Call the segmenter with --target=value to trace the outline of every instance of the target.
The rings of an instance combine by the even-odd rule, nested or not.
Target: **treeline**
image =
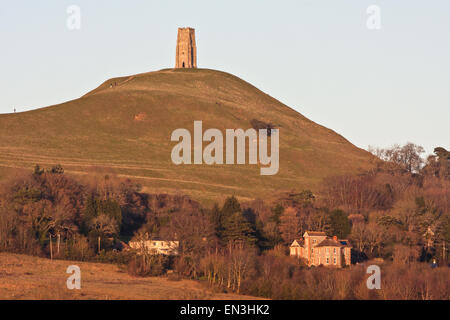
[[[274,194],[270,199],[240,202],[233,195],[211,208],[205,208],[187,196],[143,193],[139,184],[102,173],[93,173],[76,177],[65,174],[61,165],[44,170],[37,165],[33,173],[17,171],[0,183],[0,250],[64,259],[100,261],[128,264],[130,274],[143,276],[160,275],[171,269],[179,276],[205,280],[217,289],[280,299],[323,298],[421,298],[448,299],[449,286],[448,267],[432,269],[428,266],[432,259],[436,259],[440,267],[446,266],[450,236],[449,169],[450,154],[444,148],[436,148],[435,154],[422,163],[420,148],[413,144],[386,150],[377,150],[373,170],[357,175],[336,176],[325,179],[317,193],[306,190]],[[385,261],[383,279],[390,279],[395,285],[386,283],[384,290],[369,296],[365,285],[366,273],[355,267],[339,270],[324,268],[307,268],[302,261],[288,257],[288,246],[295,239],[299,239],[306,230],[325,231],[328,235],[350,240],[353,245],[353,262],[363,262],[368,259],[381,258]],[[139,241],[157,238],[180,241],[179,256],[170,258],[145,254],[137,254],[131,250],[123,250],[131,238]],[[407,286],[410,293],[400,292],[398,286]],[[405,270],[417,270],[418,274]]]

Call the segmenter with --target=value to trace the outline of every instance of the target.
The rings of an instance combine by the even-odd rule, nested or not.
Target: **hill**
[[[339,134],[315,123],[246,82],[230,74],[206,69],[165,69],[160,71],[110,79],[82,97],[62,104],[21,113],[0,115],[0,169],[0,174],[12,167],[31,168],[37,163],[46,166],[60,163],[69,172],[81,174],[89,171],[91,167],[97,167],[139,180],[148,192],[182,192],[204,202],[215,200],[230,194],[249,199],[264,196],[275,191],[308,188],[313,189],[322,178],[333,174],[354,173],[370,167],[372,156],[367,152],[354,146]],[[254,165],[174,165],[171,161],[171,150],[176,143],[170,141],[171,132],[178,128],[186,128],[193,132],[193,120],[203,120],[203,130],[216,127],[224,132],[228,128],[250,129],[254,121],[271,124],[280,129],[280,168],[278,174],[273,176],[261,176],[258,167]]]
[[[0,253],[0,300],[23,299],[97,299],[106,300],[110,299],[121,300],[147,299],[152,300],[193,299],[224,300],[260,299],[248,296],[233,294],[215,293],[200,283],[192,280],[171,281],[164,277],[138,278],[129,275],[117,265],[74,261],[52,260],[24,255],[5,253]],[[81,290],[68,290],[66,286],[67,278],[71,275],[66,272],[68,265],[76,265],[80,267],[81,273]]]

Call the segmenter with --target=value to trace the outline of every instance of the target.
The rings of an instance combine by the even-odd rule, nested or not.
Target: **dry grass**
[[[0,253],[0,299],[100,299],[104,300],[157,299],[165,300],[178,299],[201,300],[205,299],[220,300],[245,299],[255,299],[257,298],[242,295],[215,293],[207,288],[204,284],[189,280],[171,281],[163,277],[140,278],[131,276],[116,265],[73,261],[52,260],[24,255],[4,253]],[[66,280],[70,275],[65,272],[69,265],[78,265],[81,270],[81,290],[69,290],[66,286]]]
[[[311,121],[242,80],[229,74],[213,70],[197,69],[174,70],[168,69],[159,71],[108,80],[93,91],[78,99],[58,105],[22,113],[0,115],[0,177],[9,168],[15,167],[32,169],[37,162],[46,167],[59,163],[68,171],[75,173],[86,173],[93,167],[105,168],[119,174],[135,178],[150,190],[172,193],[181,192],[190,195],[204,203],[231,194],[244,198],[264,197],[274,191],[308,188],[312,188],[324,177],[335,174],[352,173],[370,166],[371,154],[356,147],[334,132]],[[203,120],[203,129],[218,128],[223,132],[228,128],[250,128],[253,119],[271,123],[280,129],[280,172],[274,176],[260,176],[258,167],[253,165],[225,166],[175,166],[170,159],[171,150],[175,143],[170,141],[171,132],[178,128],[192,129],[194,120]],[[117,83],[116,87],[110,88],[110,83]]]

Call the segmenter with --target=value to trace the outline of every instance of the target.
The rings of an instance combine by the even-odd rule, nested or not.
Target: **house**
[[[304,240],[294,240],[290,247],[290,256],[294,256],[305,260],[308,266],[320,266],[318,265],[341,267],[351,264],[351,245],[348,240],[339,240],[335,235],[331,238],[329,237],[323,232],[306,231],[303,236]]]
[[[179,241],[168,241],[156,239],[151,240],[137,241],[130,241],[128,244],[130,248],[138,250],[147,250],[155,254],[159,254],[171,256],[178,255]]]

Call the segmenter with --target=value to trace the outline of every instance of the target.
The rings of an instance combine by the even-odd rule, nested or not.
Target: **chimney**
[[[333,240],[336,241],[338,240],[337,236],[333,236]]]

